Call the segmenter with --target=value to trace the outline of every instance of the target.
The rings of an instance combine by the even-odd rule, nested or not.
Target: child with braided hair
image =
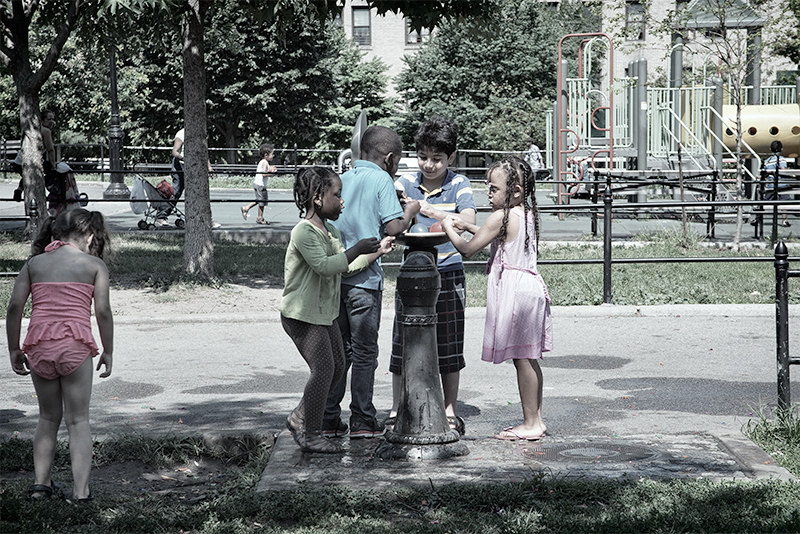
[[[523,415],[522,424],[505,428],[494,437],[503,440],[540,440],[545,436],[546,428],[541,415],[543,383],[541,369],[538,362],[544,352],[552,351],[552,326],[549,295],[545,283],[537,269],[538,238],[539,234],[538,213],[535,197],[535,175],[528,164],[519,158],[511,156],[493,164],[487,172],[488,196],[493,212],[482,226],[466,223],[461,219],[450,216],[443,221],[443,229],[461,254],[470,258],[491,243],[491,256],[487,266],[488,276],[486,321],[481,359],[498,364],[511,359],[515,365]],[[466,230],[474,235],[468,242],[459,235],[458,230]]]
[[[339,453],[343,451],[342,446],[330,440],[321,432],[326,400],[330,392],[342,377],[345,367],[345,356],[341,332],[336,319],[339,314],[341,278],[343,274],[355,274],[365,269],[381,256],[394,248],[394,237],[387,237],[380,241],[375,237],[362,239],[345,251],[340,233],[328,220],[337,220],[345,205],[341,197],[342,181],[336,173],[326,167],[310,167],[299,172],[294,185],[294,198],[302,219],[293,229],[285,258],[285,285],[280,305],[282,326],[295,344],[311,371],[302,399],[287,420],[287,427],[303,452]]]

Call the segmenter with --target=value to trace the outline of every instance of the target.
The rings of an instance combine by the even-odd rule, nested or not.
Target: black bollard
[[[435,249],[422,247],[415,250],[410,250],[397,278],[397,290],[403,304],[403,363],[402,388],[395,426],[392,430],[387,432],[385,440],[377,449],[377,456],[386,459],[399,459],[418,460],[441,459],[465,455],[469,453],[467,445],[459,441],[459,433],[449,427],[445,411],[443,394],[438,367],[436,336],[437,317],[435,308],[440,288],[440,279],[435,260]]]

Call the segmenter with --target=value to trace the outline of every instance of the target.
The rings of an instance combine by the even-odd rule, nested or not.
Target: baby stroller
[[[164,179],[155,187],[148,181],[137,175],[134,180],[130,203],[132,211],[138,214],[142,214],[144,218],[137,223],[140,230],[156,230],[156,219],[166,219],[168,215],[176,216],[175,227],[181,229],[185,228],[185,217],[183,213],[177,206],[171,184]]]

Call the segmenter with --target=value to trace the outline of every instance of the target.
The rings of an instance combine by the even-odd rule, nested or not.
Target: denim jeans
[[[345,357],[345,371],[341,379],[328,396],[325,412],[324,420],[335,420],[341,416],[341,403],[344,398],[347,380],[347,370],[352,368],[351,379],[351,401],[350,405],[351,415],[366,421],[374,419],[377,413],[372,401],[373,395],[375,371],[378,365],[378,332],[380,320],[382,299],[382,291],[365,289],[343,284],[338,321],[344,343]]]

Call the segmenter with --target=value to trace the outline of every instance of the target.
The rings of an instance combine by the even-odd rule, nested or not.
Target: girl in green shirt
[[[341,197],[342,181],[336,173],[326,167],[310,167],[299,172],[294,185],[294,198],[303,219],[293,228],[285,259],[285,285],[280,306],[282,325],[309,366],[311,373],[300,402],[287,419],[287,426],[295,440],[304,452],[338,453],[343,450],[341,445],[320,434],[325,403],[330,390],[339,382],[345,367],[345,359],[341,333],[335,319],[339,313],[341,275],[354,274],[366,268],[372,262],[394,248],[394,237],[386,237],[380,242],[375,238],[363,239],[345,251],[339,231],[327,220],[336,220],[344,207]]]

